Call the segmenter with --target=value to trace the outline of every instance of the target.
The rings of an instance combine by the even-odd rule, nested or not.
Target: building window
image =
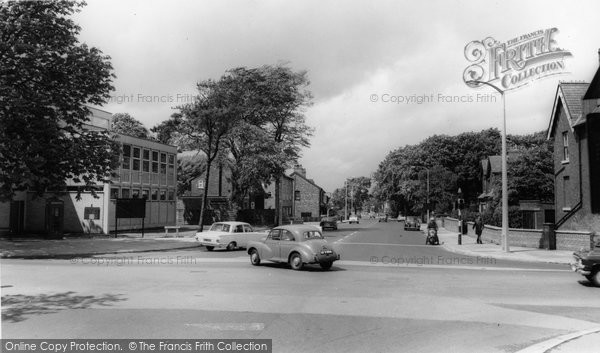
[[[152,192],[151,196],[151,200],[155,201],[158,200],[158,191],[157,189],[153,189]]]
[[[162,201],[166,200],[166,191],[164,190],[160,190],[160,200]]]
[[[148,200],[149,196],[149,189],[142,189],[142,198]]]
[[[204,180],[198,180],[197,183],[197,188],[200,189],[204,189]]]
[[[130,193],[130,189],[124,188],[123,188],[121,192],[122,194],[122,198],[129,198],[131,197]]]
[[[140,190],[138,189],[133,189],[131,190],[132,198],[139,198],[140,196]]]
[[[569,154],[568,147],[569,143],[568,138],[568,132],[564,132],[562,133],[563,147],[563,162],[568,162],[569,160]]]
[[[135,171],[139,171],[140,169],[140,160],[138,159],[133,159],[133,168],[131,168]]]
[[[159,171],[159,162],[158,164],[159,156],[159,152],[157,151],[153,151],[152,154],[152,172],[154,173],[158,173]]]
[[[133,150],[133,157],[136,158],[140,158],[140,148],[138,147],[134,147]]]
[[[149,160],[150,158],[150,151],[146,149],[144,149],[143,152],[143,159],[145,160]]]
[[[122,168],[125,169],[130,169],[131,153],[131,145],[125,144],[123,146],[123,153]]]
[[[173,200],[175,199],[174,195],[174,191],[170,190],[168,192],[168,200],[172,201]]]
[[[110,197],[111,199],[115,199],[119,198],[119,188],[111,188],[110,193]]]
[[[299,201],[301,200],[300,191],[296,190],[294,193],[294,197],[295,201]]]

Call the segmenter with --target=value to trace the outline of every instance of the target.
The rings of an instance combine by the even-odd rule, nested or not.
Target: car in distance
[[[340,256],[324,238],[320,230],[314,226],[308,225],[286,225],[273,228],[264,240],[260,241],[253,241],[248,244],[247,252],[250,256],[250,260],[252,265],[256,266],[260,265],[261,261],[282,262],[288,263],[293,270],[300,270],[306,264],[319,264],[322,268],[326,270],[330,269],[334,261],[339,260]]]
[[[420,230],[420,222],[417,216],[407,216],[404,222],[404,230]]]
[[[195,238],[201,245],[205,246],[208,251],[211,251],[216,248],[224,248],[228,250],[233,250],[237,248],[246,248],[249,241],[263,239],[267,234],[263,232],[255,232],[250,224],[243,222],[217,222],[212,224],[209,230],[204,232],[197,232]]]
[[[327,228],[334,229],[332,230],[337,230],[337,218],[335,217],[323,217],[320,222],[320,226],[323,230]]]
[[[359,224],[359,221],[357,216],[355,215],[351,215],[349,218],[349,222],[350,224],[354,223]]]
[[[596,241],[596,246],[588,251],[580,251],[573,254],[575,261],[571,265],[572,269],[576,272],[584,276],[595,286],[600,287],[600,243]]]
[[[388,215],[386,214],[384,215],[379,215],[378,218],[378,222],[388,222]]]

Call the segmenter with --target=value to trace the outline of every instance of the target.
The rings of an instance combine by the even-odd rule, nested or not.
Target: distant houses
[[[205,225],[217,220],[241,220],[256,223],[272,224],[277,223],[275,219],[275,181],[263,186],[262,190],[249,195],[244,199],[242,210],[235,210],[229,202],[232,190],[231,181],[231,171],[225,165],[216,165],[211,167],[209,185],[205,187],[205,177],[204,173],[192,181],[190,190],[186,191],[178,200],[178,223],[198,224],[203,192],[208,192],[207,198],[209,202],[207,214],[204,220]],[[293,219],[308,221],[317,221],[326,211],[327,198],[323,189],[306,176],[306,169],[297,164],[294,168],[281,177],[279,190],[280,194],[280,206],[283,221],[288,222]]]

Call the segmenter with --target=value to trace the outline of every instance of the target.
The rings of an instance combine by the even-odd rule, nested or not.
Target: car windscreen
[[[318,230],[313,230],[315,231],[304,231],[303,234],[304,239],[308,240],[315,239],[324,239],[322,235]]]

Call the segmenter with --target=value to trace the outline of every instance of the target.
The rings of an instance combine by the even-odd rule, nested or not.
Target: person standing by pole
[[[478,216],[475,221],[473,227],[477,236],[477,244],[482,244],[481,235],[482,235],[483,227],[483,222],[481,216]]]

